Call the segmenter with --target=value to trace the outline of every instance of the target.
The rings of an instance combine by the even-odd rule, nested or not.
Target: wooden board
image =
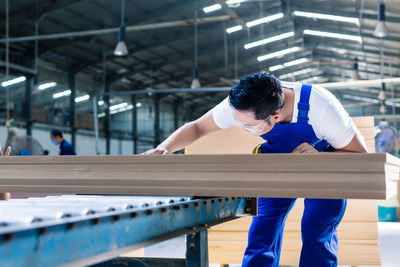
[[[147,156],[104,156],[4,157],[0,158],[0,192],[31,192],[109,194],[170,195],[227,196],[260,197],[294,197],[386,199],[386,181],[398,179],[400,170],[400,160],[389,154],[329,153],[317,154],[269,154],[247,155],[187,155]]]
[[[253,135],[245,131],[239,127],[231,127],[231,128],[210,133],[210,134],[203,137],[198,140],[185,148],[185,154],[191,154],[189,155],[200,154],[250,154],[253,148],[257,145],[261,143],[265,142],[261,137]]]

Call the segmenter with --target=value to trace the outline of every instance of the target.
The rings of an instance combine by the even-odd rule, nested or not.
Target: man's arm
[[[360,132],[357,130],[353,138],[348,145],[344,146],[346,147],[336,149],[336,151],[341,152],[353,152],[366,153],[368,152],[364,141],[363,142],[363,137],[362,137]]]
[[[362,153],[366,153],[368,152],[364,141],[363,143],[363,138],[358,130],[357,130],[353,138],[350,142],[349,144],[342,148],[334,148],[337,150],[334,152],[345,152]],[[313,146],[306,142],[304,142],[294,149],[292,153],[319,153]],[[333,152],[329,152],[327,153],[331,153]]]
[[[218,130],[219,128],[214,121],[213,117],[212,110],[210,110],[200,118],[194,121],[188,123],[184,125],[171,134],[168,138],[155,148],[147,151],[143,153],[144,155],[155,154],[169,154],[175,151],[179,150],[192,143],[196,140],[205,135],[211,132]]]

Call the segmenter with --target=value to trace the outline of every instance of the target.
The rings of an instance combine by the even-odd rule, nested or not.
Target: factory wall
[[[95,144],[95,138],[89,135],[77,134],[76,137],[76,141],[77,143],[75,148],[78,155],[96,155]],[[41,129],[37,129],[33,128],[32,133],[32,137],[38,140],[44,150],[48,150],[50,155],[59,155],[59,148],[51,143],[49,131]],[[111,155],[126,155],[133,154],[133,142],[129,140],[123,140],[112,138],[111,141]],[[4,126],[0,126],[0,144],[4,147],[6,141],[7,135],[7,128]],[[106,150],[106,142],[105,138],[99,138],[99,148],[100,154],[104,155]],[[67,141],[71,141],[71,135],[68,133],[63,133],[64,137]],[[22,136],[26,133],[26,130],[22,128],[17,128]]]

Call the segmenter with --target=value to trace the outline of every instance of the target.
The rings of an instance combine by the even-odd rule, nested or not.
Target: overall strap
[[[308,84],[303,84],[301,90],[300,100],[298,104],[298,115],[297,119],[298,123],[303,123],[307,124],[309,119],[308,117],[308,113],[310,108],[309,102],[312,86]]]

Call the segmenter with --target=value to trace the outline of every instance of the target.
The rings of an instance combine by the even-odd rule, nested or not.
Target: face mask
[[[51,139],[51,141],[56,147],[58,145],[55,140]]]

